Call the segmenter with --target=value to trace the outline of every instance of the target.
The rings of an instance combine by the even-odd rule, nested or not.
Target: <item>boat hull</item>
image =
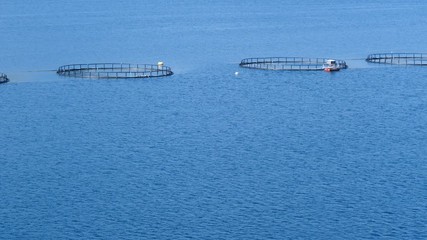
[[[326,67],[328,68],[324,68],[325,73],[326,72],[331,72],[338,71],[341,69],[337,68],[332,68]]]

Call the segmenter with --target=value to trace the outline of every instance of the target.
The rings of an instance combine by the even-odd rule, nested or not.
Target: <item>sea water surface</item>
[[[426,52],[427,2],[414,0],[370,1],[224,1],[146,1],[128,0],[108,1],[18,0],[0,2],[0,72],[7,73],[11,81],[0,86],[0,239],[427,239],[427,68],[369,65],[362,60],[371,52]],[[63,64],[99,62],[155,63],[161,60],[173,68],[175,75],[167,78],[134,80],[93,80],[58,77],[53,70]],[[312,72],[273,72],[242,69],[237,66],[242,58],[264,56],[330,57],[347,60],[351,68],[336,73]]]

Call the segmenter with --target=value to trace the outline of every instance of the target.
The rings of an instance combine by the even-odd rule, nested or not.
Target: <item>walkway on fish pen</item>
[[[9,81],[9,80],[6,74],[0,73],[0,84],[3,83],[5,83]]]
[[[316,58],[294,57],[267,57],[263,58],[247,58],[242,60],[240,64],[241,67],[255,69],[265,70],[288,71],[317,71],[324,70],[324,65],[329,58]],[[347,63],[343,60],[335,60],[339,69],[343,69],[347,68]]]
[[[171,68],[159,63],[158,65],[152,64],[140,64],[118,63],[93,63],[91,64],[77,64],[65,65],[58,68],[57,73],[62,76],[81,78],[111,79],[126,78],[143,78],[160,77],[164,77],[173,75]]]
[[[427,54],[425,53],[378,53],[374,54],[370,54],[366,59],[367,62],[374,63],[384,64],[405,65],[427,66]]]

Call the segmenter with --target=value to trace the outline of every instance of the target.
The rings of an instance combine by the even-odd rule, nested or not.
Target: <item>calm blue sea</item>
[[[427,68],[370,65],[362,60],[372,52],[427,52],[427,2],[423,0],[360,1],[206,0],[197,1],[83,0],[0,1],[0,72],[7,73],[11,81],[0,86],[0,239],[427,239]],[[134,80],[90,80],[58,77],[53,70],[63,64],[101,62],[155,63],[163,60],[176,74],[169,78]],[[333,74],[321,72],[273,72],[242,69],[237,66],[242,58],[264,56],[330,57],[347,60],[350,68]]]

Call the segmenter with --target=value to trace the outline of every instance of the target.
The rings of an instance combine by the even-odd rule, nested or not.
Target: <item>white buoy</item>
[[[235,76],[238,76],[239,74],[239,72],[235,72]]]

